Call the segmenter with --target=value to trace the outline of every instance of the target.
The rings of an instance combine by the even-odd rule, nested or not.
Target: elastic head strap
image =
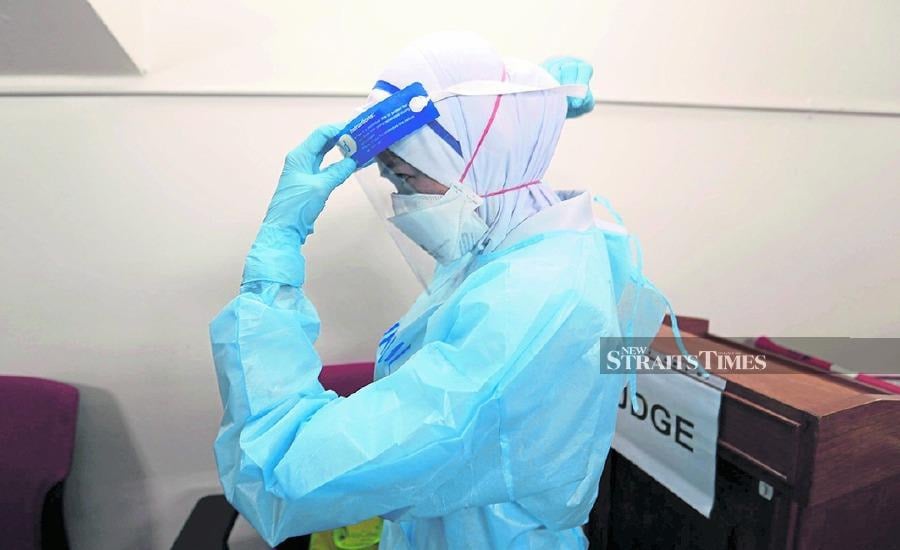
[[[461,184],[464,181],[489,131],[493,124],[501,101],[502,95],[498,94],[495,99],[490,116],[484,128],[473,152],[458,180]],[[506,67],[504,66],[502,71],[501,80],[505,81],[507,77]]]
[[[587,86],[579,84],[561,85],[542,85],[536,86],[509,82],[505,66],[500,81],[484,80],[476,80],[461,82],[429,95],[429,99],[435,103],[451,97],[464,96],[468,97],[497,95],[492,114],[486,129],[490,128],[499,105],[500,97],[511,94],[552,91],[575,97],[585,97],[588,91]],[[463,156],[459,141],[437,121],[433,120],[426,124],[460,156]],[[384,80],[378,80],[372,88],[391,94],[401,90],[396,86]],[[479,141],[477,150],[486,135],[485,131]],[[464,179],[469,167],[468,165],[460,180]]]
[[[570,84],[566,85],[558,84],[532,85],[509,82],[507,73],[504,66],[503,76],[500,81],[488,80],[474,80],[457,83],[434,93],[429,93],[429,98],[436,103],[455,96],[476,96],[507,95],[537,92],[556,92],[575,97],[583,98],[587,95],[588,87],[582,84]]]
[[[540,179],[520,184],[509,188],[503,189],[482,195],[479,195],[483,198],[486,198],[500,195],[515,191],[541,183]]]

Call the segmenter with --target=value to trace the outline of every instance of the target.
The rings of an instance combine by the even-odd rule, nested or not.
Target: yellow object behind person
[[[353,525],[328,531],[314,533],[311,537],[310,550],[377,550],[379,544],[383,521],[380,517],[376,517]]]

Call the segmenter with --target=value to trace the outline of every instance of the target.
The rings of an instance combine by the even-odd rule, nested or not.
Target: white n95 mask
[[[391,195],[393,210],[395,217],[401,215],[426,209],[436,205],[444,199],[445,195],[439,194],[430,194],[418,193],[406,194],[400,193]]]
[[[443,195],[414,194],[410,195],[393,194],[392,199],[395,216],[387,219],[391,223],[433,257],[441,264],[452,262],[474,249],[488,231],[488,227],[475,211],[483,201],[480,197],[456,183]]]

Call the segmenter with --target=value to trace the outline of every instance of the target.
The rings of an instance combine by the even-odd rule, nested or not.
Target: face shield
[[[436,266],[436,260],[421,247],[401,232],[399,228],[387,221],[394,215],[391,196],[397,193],[397,188],[388,178],[382,175],[377,162],[372,164],[359,170],[354,176],[374,209],[382,221],[385,228],[408,265],[423,288],[427,288]]]
[[[423,192],[411,182],[409,174],[398,174],[375,156],[396,145],[401,152],[404,139],[419,132],[431,132],[442,146],[446,144],[459,159],[466,160],[459,141],[441,125],[435,104],[453,97],[466,96],[496,96],[534,92],[558,91],[568,96],[583,97],[588,89],[581,85],[528,85],[502,81],[479,81],[463,82],[438,91],[427,91],[421,83],[416,82],[402,89],[384,81],[377,82],[360,113],[344,127],[336,143],[344,155],[353,158],[360,167],[355,177],[409,266],[423,287],[428,287],[438,262],[445,264],[453,261],[468,249],[475,248],[477,239],[488,230],[475,211],[483,200],[470,187],[462,183],[465,175],[451,167],[441,166],[439,156],[434,156],[433,166],[415,166],[420,170],[435,170],[440,178],[437,182],[448,189],[442,194]],[[451,173],[461,175],[451,181]]]

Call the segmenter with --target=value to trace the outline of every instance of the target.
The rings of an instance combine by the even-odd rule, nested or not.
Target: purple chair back
[[[78,390],[70,385],[38,378],[11,376],[0,376],[0,535],[0,546],[7,548],[36,549],[41,547],[41,524],[44,501],[50,489],[65,480],[69,473],[74,449],[78,400]]]
[[[320,374],[319,379],[324,388],[335,391],[338,395],[346,397],[372,382],[374,375],[374,363],[350,363],[324,366]]]

